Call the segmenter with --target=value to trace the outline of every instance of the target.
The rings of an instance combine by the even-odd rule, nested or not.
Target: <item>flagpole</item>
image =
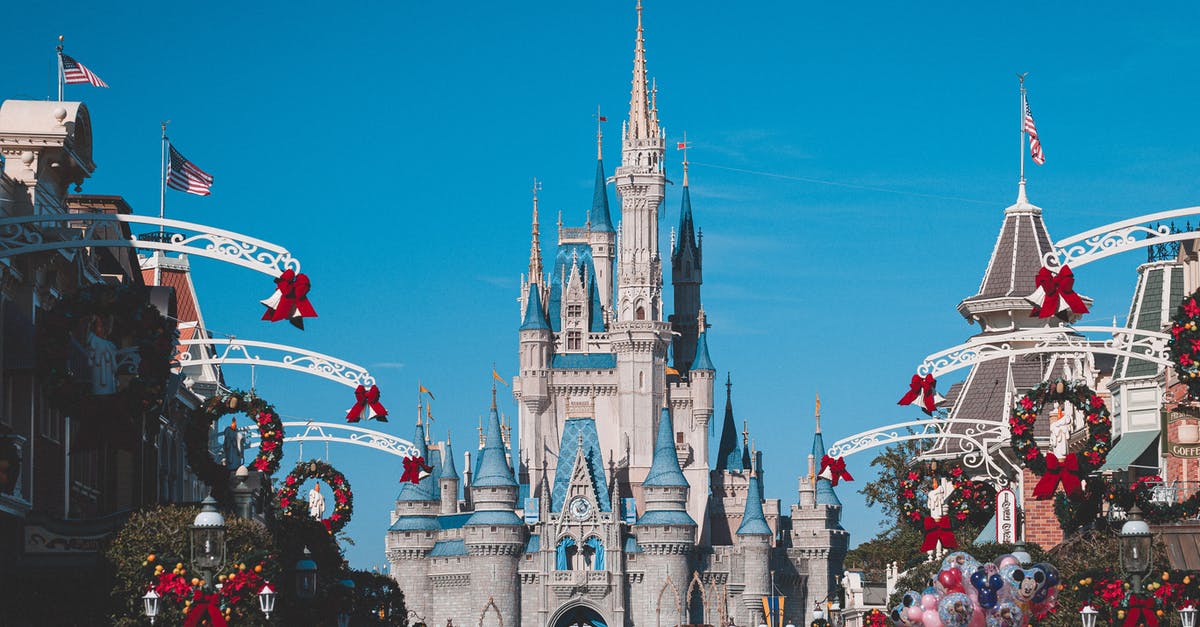
[[[161,221],[165,215],[165,200],[167,145],[168,139],[166,133],[166,128],[169,121],[160,122],[162,131],[161,142],[160,173],[160,206],[159,217]],[[160,265],[156,263],[154,267],[154,285],[160,285],[160,276],[161,270]],[[165,238],[164,228],[160,222],[159,242],[162,242]],[[160,255],[160,252],[155,252],[156,256]]]
[[[1020,109],[1019,113],[1020,133],[1019,149],[1020,177],[1019,181],[1022,186],[1025,182],[1024,168],[1025,158],[1025,126],[1024,122],[1026,105],[1025,104],[1025,92],[1024,81],[1028,73],[1018,74],[1019,82],[1020,101],[1019,104]]]
[[[59,35],[58,40],[59,42],[56,49],[58,61],[56,71],[58,101],[62,102],[64,98],[63,69],[62,60],[64,36]]]

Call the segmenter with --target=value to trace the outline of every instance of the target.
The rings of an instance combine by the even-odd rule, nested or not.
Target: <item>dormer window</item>
[[[567,350],[582,350],[582,335],[581,331],[575,330],[569,330],[567,333]]]

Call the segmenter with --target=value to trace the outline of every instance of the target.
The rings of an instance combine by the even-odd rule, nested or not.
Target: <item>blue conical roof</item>
[[[434,475],[430,474],[417,483],[406,482],[402,484],[401,490],[397,498],[398,501],[430,501],[437,500],[436,491],[437,487]],[[429,454],[425,442],[425,431],[419,419],[415,429],[413,444],[422,458],[428,459]]]
[[[615,232],[612,222],[609,207],[606,186],[607,184],[602,160],[598,159],[597,164],[596,176],[591,213],[592,226],[594,230],[602,232]]]
[[[655,447],[651,466],[642,486],[685,486],[689,485],[681,470],[675,445],[675,436],[672,419],[668,409],[663,407],[657,433]]]
[[[815,502],[819,505],[842,506],[829,479],[822,478],[818,478],[815,487]],[[812,454],[818,465],[821,459],[826,453],[821,432],[815,432]]]
[[[495,486],[510,486],[514,487],[518,485],[508,463],[500,427],[498,412],[494,404],[490,412],[485,433],[485,445],[481,451],[475,475],[471,485],[484,487]]]
[[[694,371],[701,370],[716,372],[710,358],[706,339],[707,331],[703,331],[698,335],[697,342],[696,356],[694,359],[690,369]]]
[[[528,297],[522,324],[518,330],[549,330],[550,328],[542,308],[539,285],[536,283],[530,283],[528,290]]]
[[[682,194],[680,220],[678,228],[678,242],[676,248],[676,253],[687,248],[696,249],[697,245],[691,205],[689,188],[685,185],[682,189]]]
[[[456,466],[452,449],[448,439],[444,445],[443,454],[443,464],[441,470],[441,476],[449,478],[460,479]]]
[[[716,470],[743,470],[741,456],[737,446],[737,428],[735,423],[731,397],[731,382],[727,377],[727,393],[726,406],[716,462]]]
[[[596,282],[598,278],[593,269],[590,274],[591,279],[589,287],[591,303],[590,306],[590,312],[589,331],[595,333],[601,333],[605,331],[603,313],[603,309],[600,300]]]
[[[749,480],[748,489],[742,522],[737,531],[737,535],[771,535],[771,530],[765,519],[762,504],[763,499],[760,480],[758,476],[752,475]]]

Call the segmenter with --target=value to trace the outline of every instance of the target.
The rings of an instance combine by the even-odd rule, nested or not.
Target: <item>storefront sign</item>
[[[92,535],[86,535],[70,536],[57,533],[36,525],[27,525],[25,529],[25,553],[34,554],[94,553],[99,551],[104,540],[110,536],[108,532]]]
[[[996,501],[996,542],[1001,543],[1011,544],[1017,542],[1017,506],[1015,494],[1011,489],[1003,489],[997,492]]]

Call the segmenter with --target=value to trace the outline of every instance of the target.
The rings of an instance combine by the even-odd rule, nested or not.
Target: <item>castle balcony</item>
[[[550,584],[555,595],[562,600],[574,596],[585,596],[595,598],[602,598],[608,595],[611,587],[611,573],[606,570],[595,571],[575,570],[566,570],[562,571],[554,571],[550,580]]]

